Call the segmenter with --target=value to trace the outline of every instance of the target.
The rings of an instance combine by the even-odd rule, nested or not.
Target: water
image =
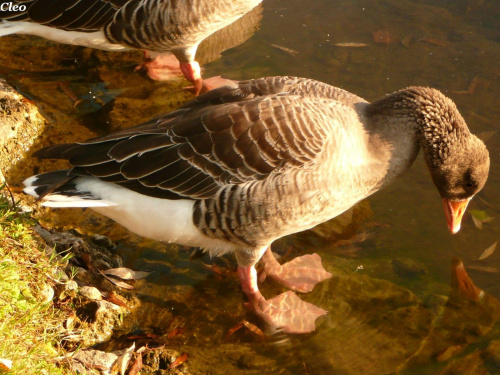
[[[129,317],[128,329],[167,334],[173,316],[187,326],[184,334],[170,345],[189,354],[188,366],[193,374],[377,374],[401,372],[407,374],[461,373],[500,373],[499,342],[500,254],[498,250],[482,261],[477,260],[484,250],[500,239],[499,166],[500,28],[500,7],[494,0],[440,1],[409,1],[265,0],[262,12],[257,11],[231,43],[240,45],[218,54],[205,53],[205,77],[219,75],[236,80],[271,75],[294,75],[312,78],[337,86],[371,100],[409,85],[433,86],[453,98],[472,132],[484,137],[492,158],[488,183],[469,206],[469,210],[479,210],[496,219],[476,229],[469,212],[464,218],[461,231],[453,236],[448,233],[441,201],[420,156],[405,176],[358,207],[353,218],[280,240],[273,249],[288,258],[317,251],[334,277],[318,285],[311,294],[300,297],[329,311],[328,315],[318,319],[316,333],[300,336],[276,335],[264,341],[243,327],[226,340],[229,329],[245,318],[263,328],[263,323],[242,308],[244,299],[234,272],[221,276],[202,265],[215,263],[224,269],[235,268],[234,259],[222,260],[200,259],[189,261],[189,251],[138,239],[88,213],[43,211],[39,216],[54,225],[107,234],[120,242],[117,251],[131,268],[156,271],[137,289],[144,306]],[[13,37],[0,40],[0,48],[9,52],[0,57],[0,73],[40,105],[42,111],[54,122],[36,146],[52,142],[81,140],[123,126],[133,125],[177,106],[190,97],[180,89],[182,83],[158,84],[131,72],[140,59],[140,53],[106,53],[68,46],[53,46],[37,39]],[[461,257],[474,283],[489,295],[480,304],[457,299],[444,306],[450,291],[450,263],[453,256]],[[31,174],[35,167],[41,170],[54,169],[56,165],[31,161],[15,166],[10,173],[14,181]],[[261,285],[264,296],[274,296],[285,290],[268,280]],[[131,344],[122,339],[126,332],[117,332],[117,339],[109,347]],[[58,82],[66,82],[80,103],[76,104]],[[339,47],[337,43],[364,43],[364,47]],[[354,243],[334,244],[337,239],[354,239]]]

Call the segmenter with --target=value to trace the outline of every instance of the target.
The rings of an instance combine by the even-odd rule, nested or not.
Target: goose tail
[[[25,186],[23,192],[34,197],[38,200],[43,200],[42,205],[48,207],[104,207],[116,205],[115,203],[101,199],[98,194],[86,189],[81,188],[81,182],[89,177],[68,176],[69,170],[60,170],[58,171],[50,172],[37,175],[30,177],[22,182]]]

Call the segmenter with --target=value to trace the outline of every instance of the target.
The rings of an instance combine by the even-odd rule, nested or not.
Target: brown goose
[[[489,154],[484,144],[470,132],[453,102],[437,90],[424,87],[409,87],[370,103],[351,93],[314,80],[290,77],[271,77],[240,82],[213,90],[168,115],[141,125],[82,143],[51,146],[35,152],[36,157],[68,159],[74,168],[29,177],[25,182],[25,192],[45,201],[44,205],[52,207],[91,207],[141,235],[159,240],[203,248],[215,255],[235,252],[240,280],[252,308],[269,323],[282,326],[286,332],[306,332],[314,330],[314,320],[326,311],[302,302],[291,291],[267,301],[258,290],[255,265],[262,256],[267,262],[268,272],[289,287],[301,291],[309,291],[318,282],[329,276],[316,254],[294,260],[290,266],[277,266],[272,254],[266,251],[275,239],[307,229],[336,216],[388,184],[408,169],[422,148],[433,180],[443,200],[449,230],[454,233],[459,230],[461,219],[468,202],[485,184],[489,169]]]
[[[147,58],[145,63],[139,66],[146,68],[150,77],[154,79],[161,79],[161,71],[165,68],[173,70],[171,53],[180,61],[180,68],[186,79],[194,84],[196,94],[202,89],[200,66],[194,59],[198,45],[208,36],[232,23],[258,5],[263,0],[70,0],[0,0],[0,36],[11,34],[28,34],[35,35],[59,42],[107,50],[124,50],[134,48],[144,50]]]

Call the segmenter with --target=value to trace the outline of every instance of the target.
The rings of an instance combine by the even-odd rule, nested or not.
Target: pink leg
[[[257,285],[257,273],[253,266],[247,267],[238,267],[238,274],[244,293],[248,296],[249,302],[246,306],[259,316],[274,329],[281,329],[287,333],[307,333],[315,331],[315,320],[328,312],[316,306],[301,300],[293,292],[289,291],[267,301],[260,292]]]
[[[275,281],[292,290],[305,293],[312,291],[315,285],[328,278],[332,277],[332,274],[326,271],[321,264],[321,257],[317,254],[310,254],[298,257],[287,263],[280,265],[272,253],[269,247],[261,259],[264,268],[260,277],[261,282],[268,276],[272,277]]]
[[[148,52],[144,51],[144,62],[136,67],[134,71],[145,69],[149,77],[154,80],[161,81],[177,79],[183,75],[180,67],[179,62],[175,56],[171,54],[159,55],[155,59],[150,58]]]

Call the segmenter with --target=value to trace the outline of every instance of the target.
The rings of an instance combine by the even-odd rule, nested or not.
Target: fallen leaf
[[[482,227],[482,222],[474,216],[472,214],[472,217],[474,224],[478,229],[482,229],[483,225]]]
[[[125,267],[122,267],[118,268],[114,268],[103,271],[104,274],[109,275],[115,276],[125,280],[135,280],[144,278],[150,275],[152,272],[139,271],[135,271]]]
[[[68,82],[58,82],[58,85],[65,94],[75,103],[79,100],[78,99],[74,93],[70,88]]]
[[[12,360],[11,360],[0,358],[0,370],[4,370],[7,371],[11,370],[12,364]]]
[[[108,295],[108,296],[104,298],[107,301],[115,304],[122,307],[128,308],[127,304],[119,298],[117,294],[113,291],[111,291]]]
[[[100,269],[99,271],[107,280],[116,285],[122,288],[127,289],[134,289],[134,287],[126,283],[119,280],[117,280],[104,274]]]
[[[94,265],[93,267],[92,262],[91,255],[88,253],[83,253],[82,258],[85,264],[89,270],[94,272],[95,270]]]
[[[243,322],[240,322],[234,326],[230,329],[229,330],[225,337],[225,341],[229,341],[228,340],[230,337],[232,335],[237,331],[243,327]]]
[[[498,271],[498,269],[493,267],[481,266],[469,265],[468,267],[469,269],[473,269],[479,271],[491,273],[497,273]]]
[[[493,254],[495,250],[498,243],[498,241],[494,243],[491,246],[484,250],[480,256],[479,256],[478,260],[483,260],[487,258]]]
[[[480,210],[469,210],[470,214],[474,217],[481,221],[482,221],[490,216],[488,214],[486,211]]]
[[[296,56],[298,53],[299,52],[292,49],[282,46],[275,44],[271,44],[272,47],[276,48],[288,53],[293,56]]]
[[[172,362],[168,368],[171,369],[177,367],[183,363],[188,359],[188,355],[187,353],[183,353],[173,362]]]
[[[138,354],[134,362],[129,371],[128,375],[135,375],[139,373],[143,366],[142,357],[142,353],[141,355],[138,350],[137,354],[138,352]]]
[[[479,76],[475,76],[472,80],[470,84],[469,85],[468,89],[469,93],[473,94],[476,88],[480,82],[481,80]]]
[[[125,375],[125,372],[127,368],[133,353],[134,353],[135,349],[135,342],[134,342],[131,347],[128,348],[122,355],[117,358],[116,364],[118,367],[120,371],[120,375]]]
[[[462,351],[467,345],[468,344],[461,344],[457,345],[451,346],[447,348],[437,356],[437,360],[438,362],[442,362],[446,361],[450,359]]]
[[[171,331],[167,336],[169,338],[175,337],[181,335],[185,332],[186,328],[185,326],[181,327],[178,327]]]
[[[409,34],[406,34],[401,41],[402,45],[407,48],[410,48],[414,39],[413,35]]]
[[[452,292],[457,293],[462,297],[468,299],[472,300],[477,301],[481,300],[484,296],[484,291],[477,287],[469,276],[462,261],[458,258],[454,257],[452,259],[452,275],[451,282]]]
[[[333,44],[334,46],[343,47],[355,48],[366,47],[370,45],[365,43],[349,42],[344,42],[342,43],[335,43]]]
[[[265,335],[263,331],[255,325],[245,320],[243,320],[242,323],[244,326],[252,332],[260,336],[261,337],[265,338]]]
[[[375,43],[390,44],[392,44],[398,42],[398,38],[395,35],[395,34],[384,28],[380,28],[372,32],[372,35]]]

